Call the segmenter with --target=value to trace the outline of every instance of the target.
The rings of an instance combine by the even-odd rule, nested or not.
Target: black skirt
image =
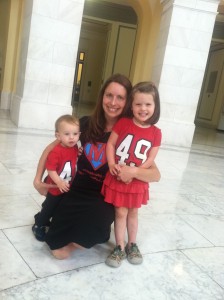
[[[61,248],[72,242],[76,243],[85,248],[90,248],[96,244],[107,242],[110,237],[111,225],[114,220],[114,206],[105,202],[101,192],[102,183],[108,170],[108,167],[106,157],[106,144],[111,133],[105,133],[100,140],[96,144],[92,144],[84,140],[81,134],[81,140],[83,147],[83,151],[78,160],[77,167],[77,172],[73,181],[69,192],[64,194],[62,200],[54,213],[48,233],[46,235],[46,242],[52,250]],[[87,117],[80,118],[81,132],[85,132],[89,118]]]
[[[65,194],[52,219],[52,223],[46,236],[46,242],[52,251],[53,250],[63,247],[72,242],[76,243],[86,248],[90,248],[96,244],[104,243],[110,239],[111,225],[114,220],[114,206],[105,202],[103,196],[98,192],[89,191],[87,186],[85,191],[72,190]]]

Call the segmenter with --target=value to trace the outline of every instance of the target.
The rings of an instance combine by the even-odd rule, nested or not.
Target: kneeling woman
[[[114,74],[104,84],[100,92],[98,102],[92,115],[88,117],[84,117],[80,119],[80,123],[81,135],[80,139],[83,147],[83,151],[78,160],[77,171],[69,192],[65,193],[63,198],[53,217],[49,230],[46,235],[45,241],[49,246],[54,256],[59,259],[64,259],[70,256],[71,252],[78,248],[90,248],[96,244],[103,243],[109,240],[110,236],[111,226],[114,220],[114,206],[105,202],[101,193],[102,184],[108,169],[105,150],[107,141],[114,125],[120,117],[124,116],[129,99],[132,86],[128,78],[119,74]],[[124,182],[128,182],[134,178],[148,182],[158,181],[160,178],[160,174],[155,164],[148,169],[134,168],[126,166],[122,168],[118,178]],[[35,188],[42,194],[46,194],[48,186],[42,182],[42,176],[44,172],[46,158],[48,154],[58,141],[53,141],[44,151],[40,159],[34,183]]]

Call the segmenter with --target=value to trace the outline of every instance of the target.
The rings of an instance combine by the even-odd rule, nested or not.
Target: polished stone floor
[[[151,184],[151,199],[148,205],[139,209],[139,222],[138,245],[143,254],[143,265],[133,266],[125,260],[119,269],[111,269],[104,264],[105,259],[113,245],[114,239],[112,233],[110,242],[103,245],[98,245],[88,250],[76,251],[69,260],[59,261],[53,258],[46,244],[36,241],[32,234],[33,215],[39,210],[43,199],[35,190],[32,184],[38,159],[43,149],[54,137],[53,132],[44,132],[18,129],[10,122],[6,111],[0,111],[0,300],[18,299],[35,300],[43,299],[70,300],[121,300],[161,300],[207,300],[224,299],[224,133],[197,127],[191,149],[168,147],[162,146],[160,150],[156,161],[161,171],[162,177],[160,182]]]

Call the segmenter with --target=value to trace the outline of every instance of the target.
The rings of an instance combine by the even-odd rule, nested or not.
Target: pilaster
[[[160,29],[159,41],[157,46],[152,78],[158,84],[160,93],[162,110],[161,114],[160,125],[163,131],[163,137],[164,143],[179,146],[190,147],[195,129],[194,121],[208,55],[219,1],[217,0],[204,1],[192,0],[187,1],[181,0],[162,0],[163,10]]]
[[[53,129],[55,120],[60,115],[72,112],[71,100],[77,51],[78,47],[82,16],[83,12],[84,0],[76,0],[72,1],[56,0],[41,1],[35,0],[25,0],[25,7],[23,19],[23,27],[19,70],[18,75],[16,91],[12,98],[11,109],[10,108],[11,117],[18,127],[44,129]]]

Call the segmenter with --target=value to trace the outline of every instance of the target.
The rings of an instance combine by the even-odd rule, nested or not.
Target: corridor
[[[139,221],[138,244],[143,256],[143,265],[134,266],[124,261],[119,269],[112,269],[105,265],[104,261],[114,244],[113,231],[109,243],[96,246],[88,250],[77,250],[69,260],[59,261],[52,257],[46,244],[36,240],[32,233],[33,215],[38,212],[44,198],[37,193],[32,184],[39,157],[45,146],[54,139],[54,132],[48,132],[18,129],[10,122],[7,111],[0,110],[0,296],[1,300],[21,299],[32,300],[46,299],[65,300],[141,300],[224,300],[224,133],[201,128],[196,129],[191,149],[162,146],[157,157],[156,162],[161,172],[162,177],[160,183],[152,183],[150,189],[151,198],[148,205],[143,207],[139,211]]]

